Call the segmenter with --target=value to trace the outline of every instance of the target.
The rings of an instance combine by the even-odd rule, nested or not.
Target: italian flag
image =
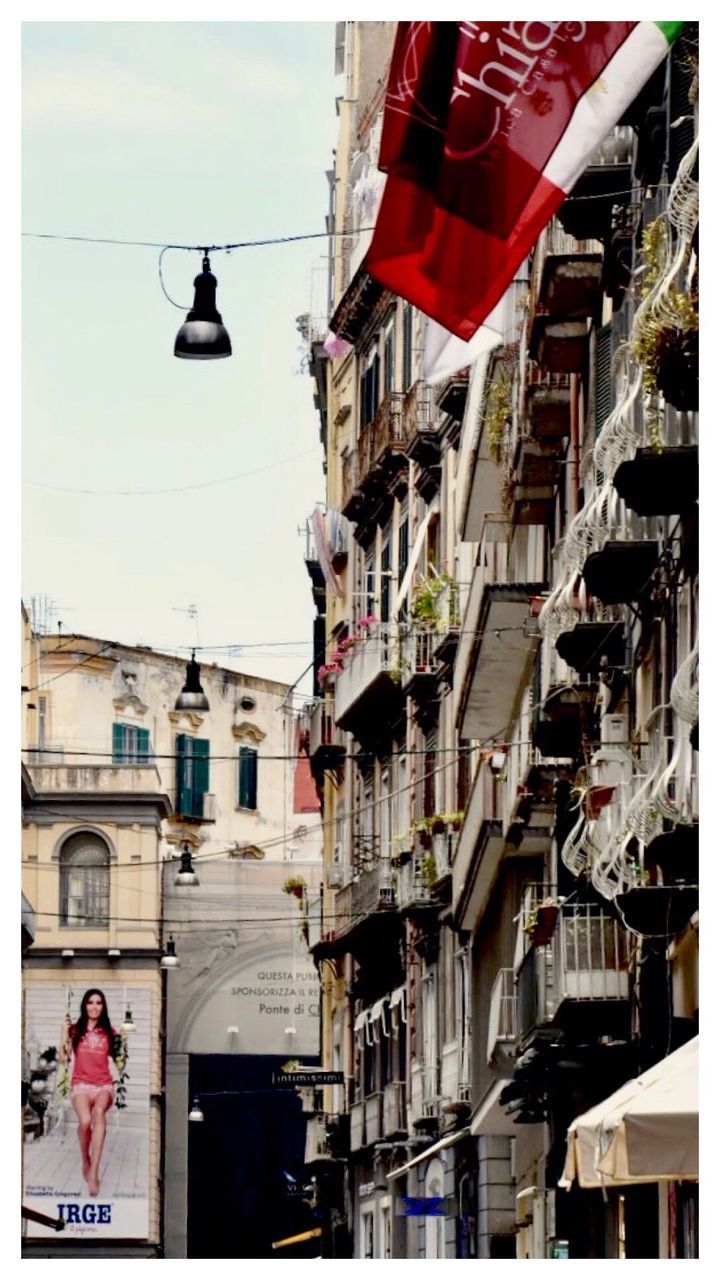
[[[664,57],[682,29],[683,23],[625,22],[460,22],[399,22],[389,74],[379,166],[389,175],[365,267],[378,282],[405,298],[459,338],[468,341],[494,309],[543,229],[578,179],[593,154]]]

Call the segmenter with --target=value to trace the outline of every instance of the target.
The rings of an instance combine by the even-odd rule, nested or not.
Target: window
[[[375,554],[367,551],[365,563],[365,615],[374,617],[376,605],[375,582]]]
[[[109,852],[107,844],[98,835],[88,832],[72,836],[64,843],[60,855],[60,923],[65,926],[107,928],[109,912]]]
[[[403,353],[402,380],[403,390],[408,391],[413,383],[412,357],[413,353],[412,346],[412,304],[405,302],[403,310]]]
[[[123,764],[146,763],[150,757],[150,751],[149,730],[136,726],[114,723],[112,727],[112,764]]]
[[[47,727],[47,695],[39,695],[37,700],[38,714],[38,720],[37,745],[39,751],[43,751],[46,745]]]
[[[409,527],[407,509],[402,512],[398,532],[398,570],[397,581],[399,590],[403,583],[408,566],[409,558]],[[407,608],[408,592],[406,592],[398,613],[399,620],[407,619]]]
[[[377,412],[379,396],[379,355],[376,345],[366,358],[364,371],[361,376],[360,383],[360,426],[362,430],[373,420]]]
[[[390,618],[390,606],[392,575],[391,560],[392,551],[391,536],[391,528],[388,528],[384,535],[381,553],[380,588],[380,620],[387,623]]]
[[[182,815],[202,818],[204,814],[204,798],[209,786],[209,739],[195,739],[185,734],[178,734],[176,738],[176,812]]]
[[[384,396],[389,394],[393,391],[394,381],[395,341],[394,320],[394,316],[385,330],[384,355],[384,367],[383,388]]]
[[[257,751],[242,745],[239,750],[239,782],[238,803],[241,808],[257,810]]]

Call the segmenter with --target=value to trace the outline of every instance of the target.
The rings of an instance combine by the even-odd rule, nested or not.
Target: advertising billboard
[[[60,1237],[50,1228],[28,1222],[26,1237],[82,1238],[96,1242],[103,1239],[148,1239],[149,1226],[150,1065],[151,1049],[151,993],[147,987],[108,980],[104,975],[95,983],[73,977],[70,983],[32,983],[26,987],[22,1078],[29,1083],[23,1117],[23,1205],[53,1218],[62,1218],[66,1226]]]

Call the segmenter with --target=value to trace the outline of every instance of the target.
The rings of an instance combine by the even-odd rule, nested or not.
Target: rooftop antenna
[[[195,643],[194,648],[200,648],[200,642],[198,612],[197,604],[191,603],[185,607],[173,607],[173,611],[186,613],[189,619],[195,622]]]

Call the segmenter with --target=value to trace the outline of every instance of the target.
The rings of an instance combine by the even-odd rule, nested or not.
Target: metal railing
[[[383,1120],[382,1127],[384,1136],[391,1136],[401,1133],[406,1132],[407,1124],[404,1081],[391,1081],[384,1086],[383,1097],[382,1114]]]
[[[405,440],[410,441],[417,435],[433,435],[438,431],[439,425],[433,413],[434,405],[431,389],[424,381],[418,379],[404,396],[402,408],[404,423]]]
[[[376,911],[386,910],[396,905],[389,860],[382,859],[370,867],[360,872],[354,880],[336,893],[334,901],[334,921],[328,920],[329,927],[334,927],[336,933],[347,932],[359,921]]]
[[[365,1145],[379,1141],[383,1135],[383,1092],[377,1092],[366,1096],[364,1101],[365,1113]]]
[[[354,1152],[362,1149],[365,1144],[365,1102],[361,1101],[354,1104],[350,1107],[350,1150]]]
[[[343,670],[337,674],[335,682],[335,715],[339,722],[349,709],[383,673],[388,673],[398,670],[400,657],[400,634],[397,624],[382,623],[373,625],[351,653],[345,657]]]
[[[437,645],[437,634],[435,630],[426,626],[411,625],[400,633],[400,668],[402,685],[405,686],[418,676],[431,676],[438,673],[440,665],[435,656]]]
[[[335,723],[335,704],[332,698],[317,699],[310,709],[308,718],[309,740],[309,754],[312,758],[321,748],[330,747],[343,747],[342,736]]]
[[[430,865],[433,856],[430,851],[414,852],[411,859],[406,865],[399,868],[396,873],[396,902],[399,909],[407,908],[417,904],[428,903],[432,901]]]

